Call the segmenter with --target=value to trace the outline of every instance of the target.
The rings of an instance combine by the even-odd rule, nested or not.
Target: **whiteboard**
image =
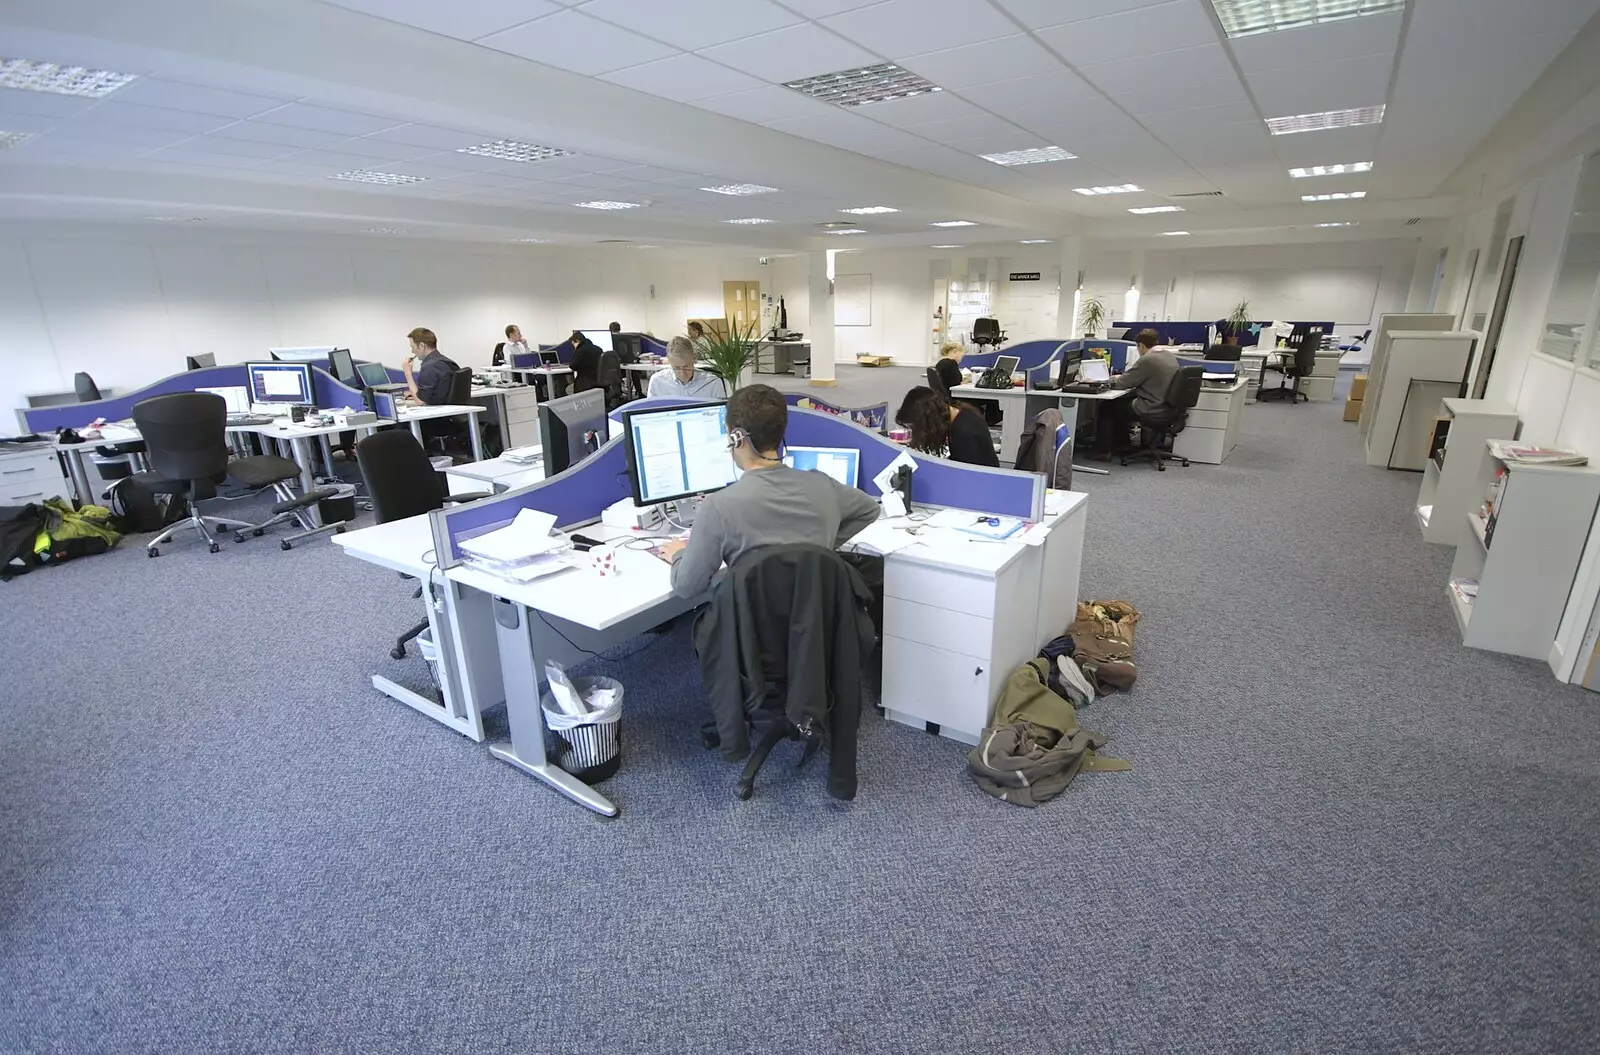
[[[1369,324],[1373,317],[1381,275],[1380,267],[1362,268],[1323,268],[1306,270],[1222,271],[1196,271],[1190,319],[1211,320],[1226,318],[1240,301],[1248,301],[1253,320],[1330,321],[1339,324]]]
[[[835,279],[835,316],[834,321],[836,326],[872,326],[871,293],[871,274],[836,274]]]

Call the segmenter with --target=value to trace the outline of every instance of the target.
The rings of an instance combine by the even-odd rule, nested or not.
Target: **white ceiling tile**
[[[0,131],[10,132],[35,133],[42,132],[61,123],[58,118],[28,115],[9,114],[11,115],[0,115]]]
[[[844,110],[829,113],[793,118],[767,123],[772,129],[861,153],[869,154],[917,142],[916,136],[866,119]]]
[[[96,100],[47,93],[0,88],[0,115],[11,114],[64,118],[83,113],[96,105]]]
[[[149,78],[140,78],[118,92],[115,101],[242,119],[255,116],[289,102],[290,98],[277,98]]]
[[[418,123],[402,125],[372,133],[369,137],[393,142],[433,148],[439,150],[454,150],[483,143],[500,137],[482,133],[439,127]]]
[[[1245,74],[1270,70],[1303,67],[1308,55],[1332,58],[1394,52],[1398,47],[1404,12],[1398,11],[1392,13],[1351,18],[1269,33],[1256,34],[1230,40],[1228,43]]]
[[[1059,60],[1029,35],[1020,34],[919,55],[901,60],[899,64],[949,91],[992,83],[997,77],[1012,79],[1066,71]]]
[[[983,0],[889,0],[825,19],[822,24],[877,54],[893,59],[1016,34],[1016,25]]]
[[[701,50],[701,55],[774,83],[780,83],[808,76],[868,65],[879,61],[878,57],[846,41],[815,24],[803,24]]]
[[[982,115],[918,126],[915,130],[916,135],[959,149],[973,156],[984,153],[991,153],[1049,145],[1036,135],[987,115]]]
[[[1227,104],[1247,101],[1247,96],[1220,44],[1210,44],[1161,55],[1160,61],[1152,61],[1147,57],[1131,57],[1084,67],[1081,72],[1114,100],[1135,114],[1158,113],[1176,109]]]
[[[1081,105],[1105,104],[1101,93],[1075,73],[1058,67],[1059,72],[1055,72],[1006,80],[963,89],[958,93],[981,107],[1000,113],[1010,108],[1036,109],[1042,107],[1054,107],[1066,111]]]
[[[792,117],[811,115],[833,111],[833,107],[781,86],[771,85],[730,95],[697,100],[692,105],[747,122],[762,123]]]
[[[692,5],[664,3],[659,0],[590,0],[578,7],[578,11],[687,50],[695,50],[801,23],[803,19],[767,0],[696,0]]]
[[[1260,121],[1254,107],[1247,102],[1235,102],[1216,106],[1188,107],[1177,110],[1147,114],[1140,118],[1140,122],[1153,133],[1159,136],[1166,132],[1206,134],[1209,130],[1226,125],[1250,122],[1265,138],[1267,134],[1264,123]]]
[[[433,33],[465,40],[472,40],[559,11],[561,7],[546,0],[452,0],[448,4],[435,0],[323,0],[332,4],[419,28]]]
[[[603,75],[600,79],[675,101],[691,101],[754,89],[765,85],[760,80],[694,54],[683,53]]]
[[[1280,136],[1269,136],[1269,140],[1283,167],[1300,167],[1318,164],[1337,163],[1360,160],[1376,160],[1375,154],[1383,129],[1382,124]]]
[[[209,137],[281,145],[283,150],[331,147],[347,138],[339,134],[254,121],[242,121],[232,123],[219,128]]]
[[[314,149],[286,155],[278,160],[293,162],[298,165],[321,166],[324,175],[353,170],[378,168],[370,163],[372,159],[332,150]],[[380,171],[390,171],[386,165]]]
[[[116,101],[106,101],[72,121],[73,125],[133,125],[143,127],[160,128],[197,134],[211,131],[235,123],[231,118],[144,106]]]
[[[144,159],[155,162],[174,162],[188,164],[198,164],[224,168],[249,168],[262,159],[234,154],[219,153],[201,150],[186,145],[158,149],[143,155]]]
[[[1060,24],[1068,21],[1088,19],[1156,5],[1165,0],[996,0],[1000,5],[1031,30]]]
[[[375,136],[345,139],[330,148],[369,157],[386,157],[390,155],[376,154],[371,151],[387,146],[411,150],[405,157],[414,160],[422,160],[431,165],[459,170],[463,173],[497,171],[503,169],[522,169],[538,163],[522,163],[508,162],[504,159],[464,153],[455,150],[435,151],[425,147],[407,147],[382,140]]]
[[[1271,117],[1322,112],[1380,104],[1386,101],[1394,58],[1392,54],[1376,54],[1293,68],[1249,74],[1245,77],[1264,114]]]
[[[95,140],[132,146],[137,145],[146,149],[169,146],[192,138],[188,133],[177,131],[136,126],[100,125],[80,125],[74,122],[69,122],[41,135],[37,141],[46,144],[77,140]]]
[[[899,128],[911,128],[918,125],[982,115],[984,110],[950,92],[938,92],[857,108],[855,112],[861,116]]]
[[[677,49],[573,10],[567,10],[522,26],[480,38],[477,42],[491,48],[583,74],[596,75],[656,60],[676,53]]]
[[[1039,31],[1039,38],[1054,48],[1068,61],[1076,65],[1088,65],[1104,60],[1108,55],[1123,58],[1150,56],[1218,42],[1218,34],[1201,0],[1170,0],[1155,6],[1079,21]]]
[[[295,147],[286,145],[225,138],[216,136],[203,136],[189,139],[182,144],[186,149],[190,149],[257,159],[263,159],[281,156],[297,152]]]
[[[364,135],[406,123],[392,118],[304,103],[294,103],[261,115],[258,119],[265,122],[353,136]]]
[[[809,18],[822,18],[842,12],[868,6],[881,0],[783,0],[785,6]]]
[[[374,137],[347,137],[334,144],[319,144],[330,149],[369,159],[389,161],[416,160],[438,153],[433,149],[379,139]]]

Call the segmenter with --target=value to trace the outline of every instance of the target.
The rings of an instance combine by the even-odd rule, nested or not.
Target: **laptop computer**
[[[379,363],[365,362],[357,365],[356,372],[363,386],[379,392],[394,392],[404,390],[408,387],[405,383],[390,382],[387,370]]]
[[[1086,358],[1081,362],[1079,370],[1079,381],[1085,383],[1109,383],[1111,379],[1109,361],[1098,357]]]

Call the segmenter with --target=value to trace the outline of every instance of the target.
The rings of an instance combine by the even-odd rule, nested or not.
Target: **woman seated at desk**
[[[947,341],[940,347],[940,357],[934,365],[934,370],[947,389],[953,389],[964,383],[960,366],[965,350],[959,341]]]
[[[961,462],[998,468],[999,463],[984,416],[979,411],[964,403],[953,403],[927,386],[917,386],[908,392],[896,415],[896,423],[910,430],[909,446],[915,450]]]

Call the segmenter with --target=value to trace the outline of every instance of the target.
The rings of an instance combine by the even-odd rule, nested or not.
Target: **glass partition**
[[[1548,307],[1539,350],[1555,358],[1594,365],[1597,357],[1594,338],[1594,315],[1597,288],[1600,284],[1600,155],[1592,155],[1585,161],[1559,270]]]

